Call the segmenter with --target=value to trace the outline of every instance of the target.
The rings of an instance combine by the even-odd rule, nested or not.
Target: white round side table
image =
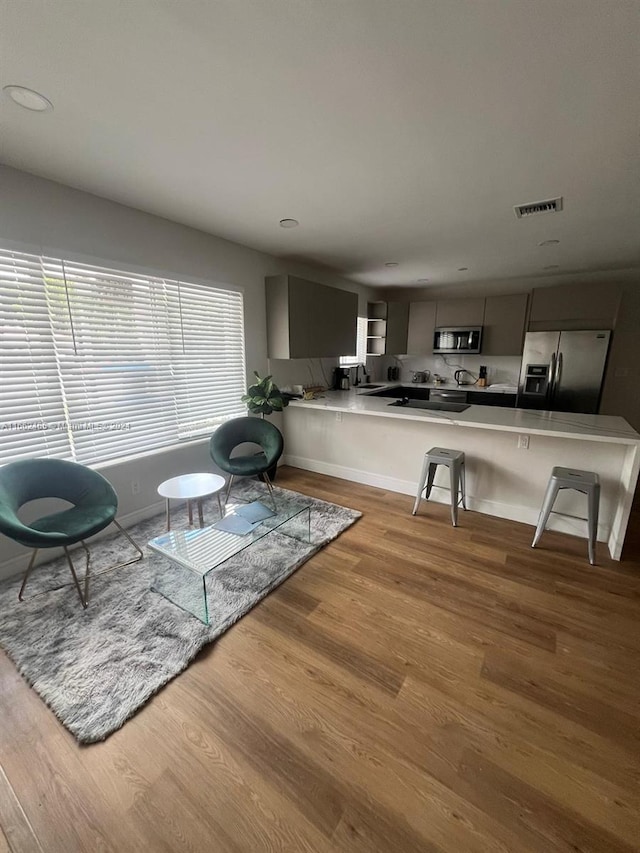
[[[221,519],[224,515],[220,499],[220,490],[225,486],[225,479],[219,475],[208,473],[193,473],[178,476],[167,480],[161,483],[157,490],[159,494],[166,499],[166,511],[167,531],[171,530],[170,521],[170,500],[186,500],[188,509],[189,525],[193,525],[193,512],[192,501],[197,500],[199,523],[200,528],[204,527],[204,522],[202,502],[203,498],[216,494]]]

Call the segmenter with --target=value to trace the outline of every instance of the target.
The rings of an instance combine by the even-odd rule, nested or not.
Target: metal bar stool
[[[587,495],[588,518],[582,520],[587,521],[588,535],[588,547],[589,561],[591,565],[595,565],[595,557],[599,510],[600,486],[598,475],[593,472],[558,467],[554,467],[546,489],[533,541],[532,548],[536,547],[546,526],[550,514],[555,511],[552,509],[558,493],[561,489],[572,489]]]
[[[453,527],[457,527],[457,518],[458,504],[462,502],[462,507],[466,510],[465,454],[461,451],[437,447],[433,447],[425,455],[417,495],[412,514],[416,515],[423,492],[425,492],[424,499],[428,501],[432,488],[438,464],[448,466],[450,473],[451,513]]]

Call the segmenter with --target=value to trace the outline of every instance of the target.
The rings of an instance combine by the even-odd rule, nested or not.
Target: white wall
[[[285,261],[188,227],[13,169],[0,165],[0,241],[3,245],[27,251],[61,253],[74,259],[207,282],[233,285],[244,289],[246,360],[248,378],[255,369],[263,373],[267,368],[264,276],[287,272],[360,293],[360,311],[366,312],[369,290],[319,269]],[[123,465],[109,465],[100,469],[114,483],[120,499],[120,515],[138,517],[158,502],[156,487],[165,478],[196,469],[213,470],[206,447],[203,443],[157,454]],[[0,537],[0,576],[16,568],[16,562],[7,562],[26,552],[4,537]],[[308,381],[307,361],[293,364],[292,375],[303,375],[302,383]],[[129,485],[133,478],[141,483],[140,495],[133,496]]]

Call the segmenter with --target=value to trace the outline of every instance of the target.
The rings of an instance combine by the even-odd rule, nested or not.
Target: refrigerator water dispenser
[[[548,387],[549,365],[535,365],[529,364],[526,368],[524,387],[524,393],[543,396],[547,394]]]

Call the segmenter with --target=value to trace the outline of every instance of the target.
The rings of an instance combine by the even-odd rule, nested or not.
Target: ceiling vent
[[[563,200],[561,196],[557,198],[514,206],[515,215],[519,219],[537,214],[559,212],[563,210]]]

